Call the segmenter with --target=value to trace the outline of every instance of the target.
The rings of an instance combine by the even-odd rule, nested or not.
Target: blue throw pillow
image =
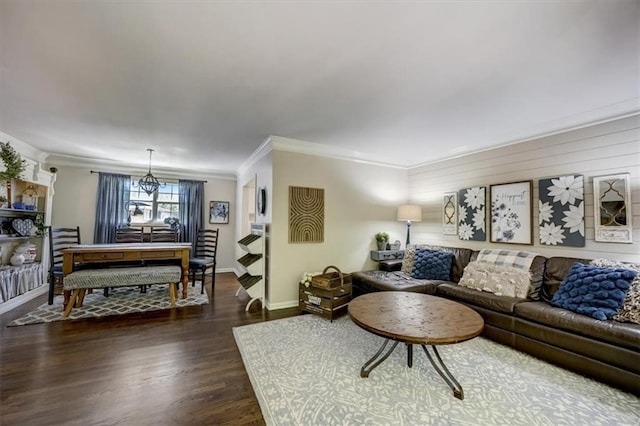
[[[606,268],[578,263],[574,263],[552,299],[551,304],[577,313],[587,315],[599,320],[611,319],[621,307],[628,290],[637,273],[636,271],[628,269]]]
[[[453,258],[453,254],[448,252],[423,249],[417,249],[416,251],[414,263],[411,275],[413,278],[420,279],[441,280],[450,281],[450,277]]]

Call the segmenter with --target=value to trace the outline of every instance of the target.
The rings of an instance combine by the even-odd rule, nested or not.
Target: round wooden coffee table
[[[395,291],[385,291],[362,295],[351,301],[348,308],[349,315],[355,324],[368,331],[387,339],[375,355],[362,366],[360,374],[365,379],[370,372],[388,358],[399,343],[405,343],[407,347],[407,363],[410,368],[413,362],[413,344],[420,345],[434,368],[452,390],[456,398],[463,399],[464,395],[462,387],[449,371],[436,349],[436,345],[454,344],[471,339],[479,335],[484,327],[484,321],[478,313],[463,304],[442,298],[418,293]],[[385,353],[385,349],[390,341],[394,342]],[[432,357],[428,345],[434,353]]]

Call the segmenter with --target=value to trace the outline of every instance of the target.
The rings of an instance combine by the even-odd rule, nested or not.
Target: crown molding
[[[143,168],[139,165],[130,165],[121,161],[105,160],[101,160],[93,158],[52,154],[48,156],[46,163],[50,165],[74,167],[88,169],[92,167],[105,168],[110,172],[114,172],[125,173],[134,175],[143,175],[149,170],[145,167]],[[154,166],[153,171],[166,177],[178,179],[182,178],[205,179],[209,178],[214,179],[236,181],[235,173],[225,172],[202,171],[190,169],[163,168]]]
[[[48,159],[49,154],[38,149],[10,135],[0,131],[0,140],[4,142],[9,142],[21,155],[37,162],[44,163]]]
[[[593,121],[584,123],[569,127],[560,128],[556,130],[506,142],[501,144],[481,149],[475,150],[446,158],[418,164],[407,167],[408,170],[440,163],[455,159],[477,154],[527,142],[566,133],[577,130],[595,126],[611,122],[636,116],[640,116],[640,109],[636,108],[630,111],[625,113],[605,118],[601,118]]]
[[[298,153],[343,160],[373,165],[384,167],[400,169],[407,169],[407,166],[383,162],[375,159],[369,155],[358,151],[332,146],[310,142],[288,138],[277,136],[271,136],[272,145],[274,150]]]
[[[256,163],[267,155],[272,151],[273,147],[272,140],[273,136],[268,136],[252,154],[241,164],[236,173],[236,175],[238,178],[246,174]]]

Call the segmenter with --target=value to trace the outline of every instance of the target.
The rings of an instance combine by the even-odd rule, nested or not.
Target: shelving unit
[[[37,216],[41,215],[45,224],[49,226],[51,218],[51,208],[53,200],[53,185],[56,178],[55,174],[44,170],[40,163],[22,155],[27,166],[20,179],[11,181],[11,200],[7,200],[6,206],[0,208],[0,246],[2,255],[0,261],[0,313],[3,313],[42,294],[46,289],[46,281],[49,262],[48,235],[36,236],[35,223],[29,235],[22,235],[14,229],[12,222],[17,219],[30,220],[35,222]],[[35,262],[17,266],[10,265],[9,260],[16,246],[27,241],[33,243],[37,249],[37,256]],[[7,208],[9,201],[14,208],[16,203],[21,203],[27,206],[33,206],[34,210]],[[0,195],[8,196],[5,182],[0,182]],[[0,168],[4,167],[0,162]]]
[[[241,286],[236,293],[236,297],[243,288],[252,299],[247,303],[245,310],[248,312],[250,307],[255,301],[261,300],[264,308],[265,288],[265,264],[264,260],[265,250],[265,224],[251,224],[251,233],[239,240],[238,244],[246,253],[237,260],[245,270],[245,273],[237,279]]]

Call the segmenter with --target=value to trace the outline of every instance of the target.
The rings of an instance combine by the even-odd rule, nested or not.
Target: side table
[[[401,259],[393,259],[391,260],[385,260],[379,261],[378,268],[383,271],[399,271],[401,268],[403,260]]]
[[[379,263],[378,270],[389,271],[396,271],[401,269],[402,260],[404,256],[404,250],[389,250],[379,251],[371,250],[370,255],[371,259]]]
[[[331,320],[331,321],[347,312],[348,304],[351,300],[352,296],[352,284],[347,284],[329,289],[320,288],[309,285],[308,287],[303,284],[299,284],[299,308],[301,312],[307,312],[318,315]]]

